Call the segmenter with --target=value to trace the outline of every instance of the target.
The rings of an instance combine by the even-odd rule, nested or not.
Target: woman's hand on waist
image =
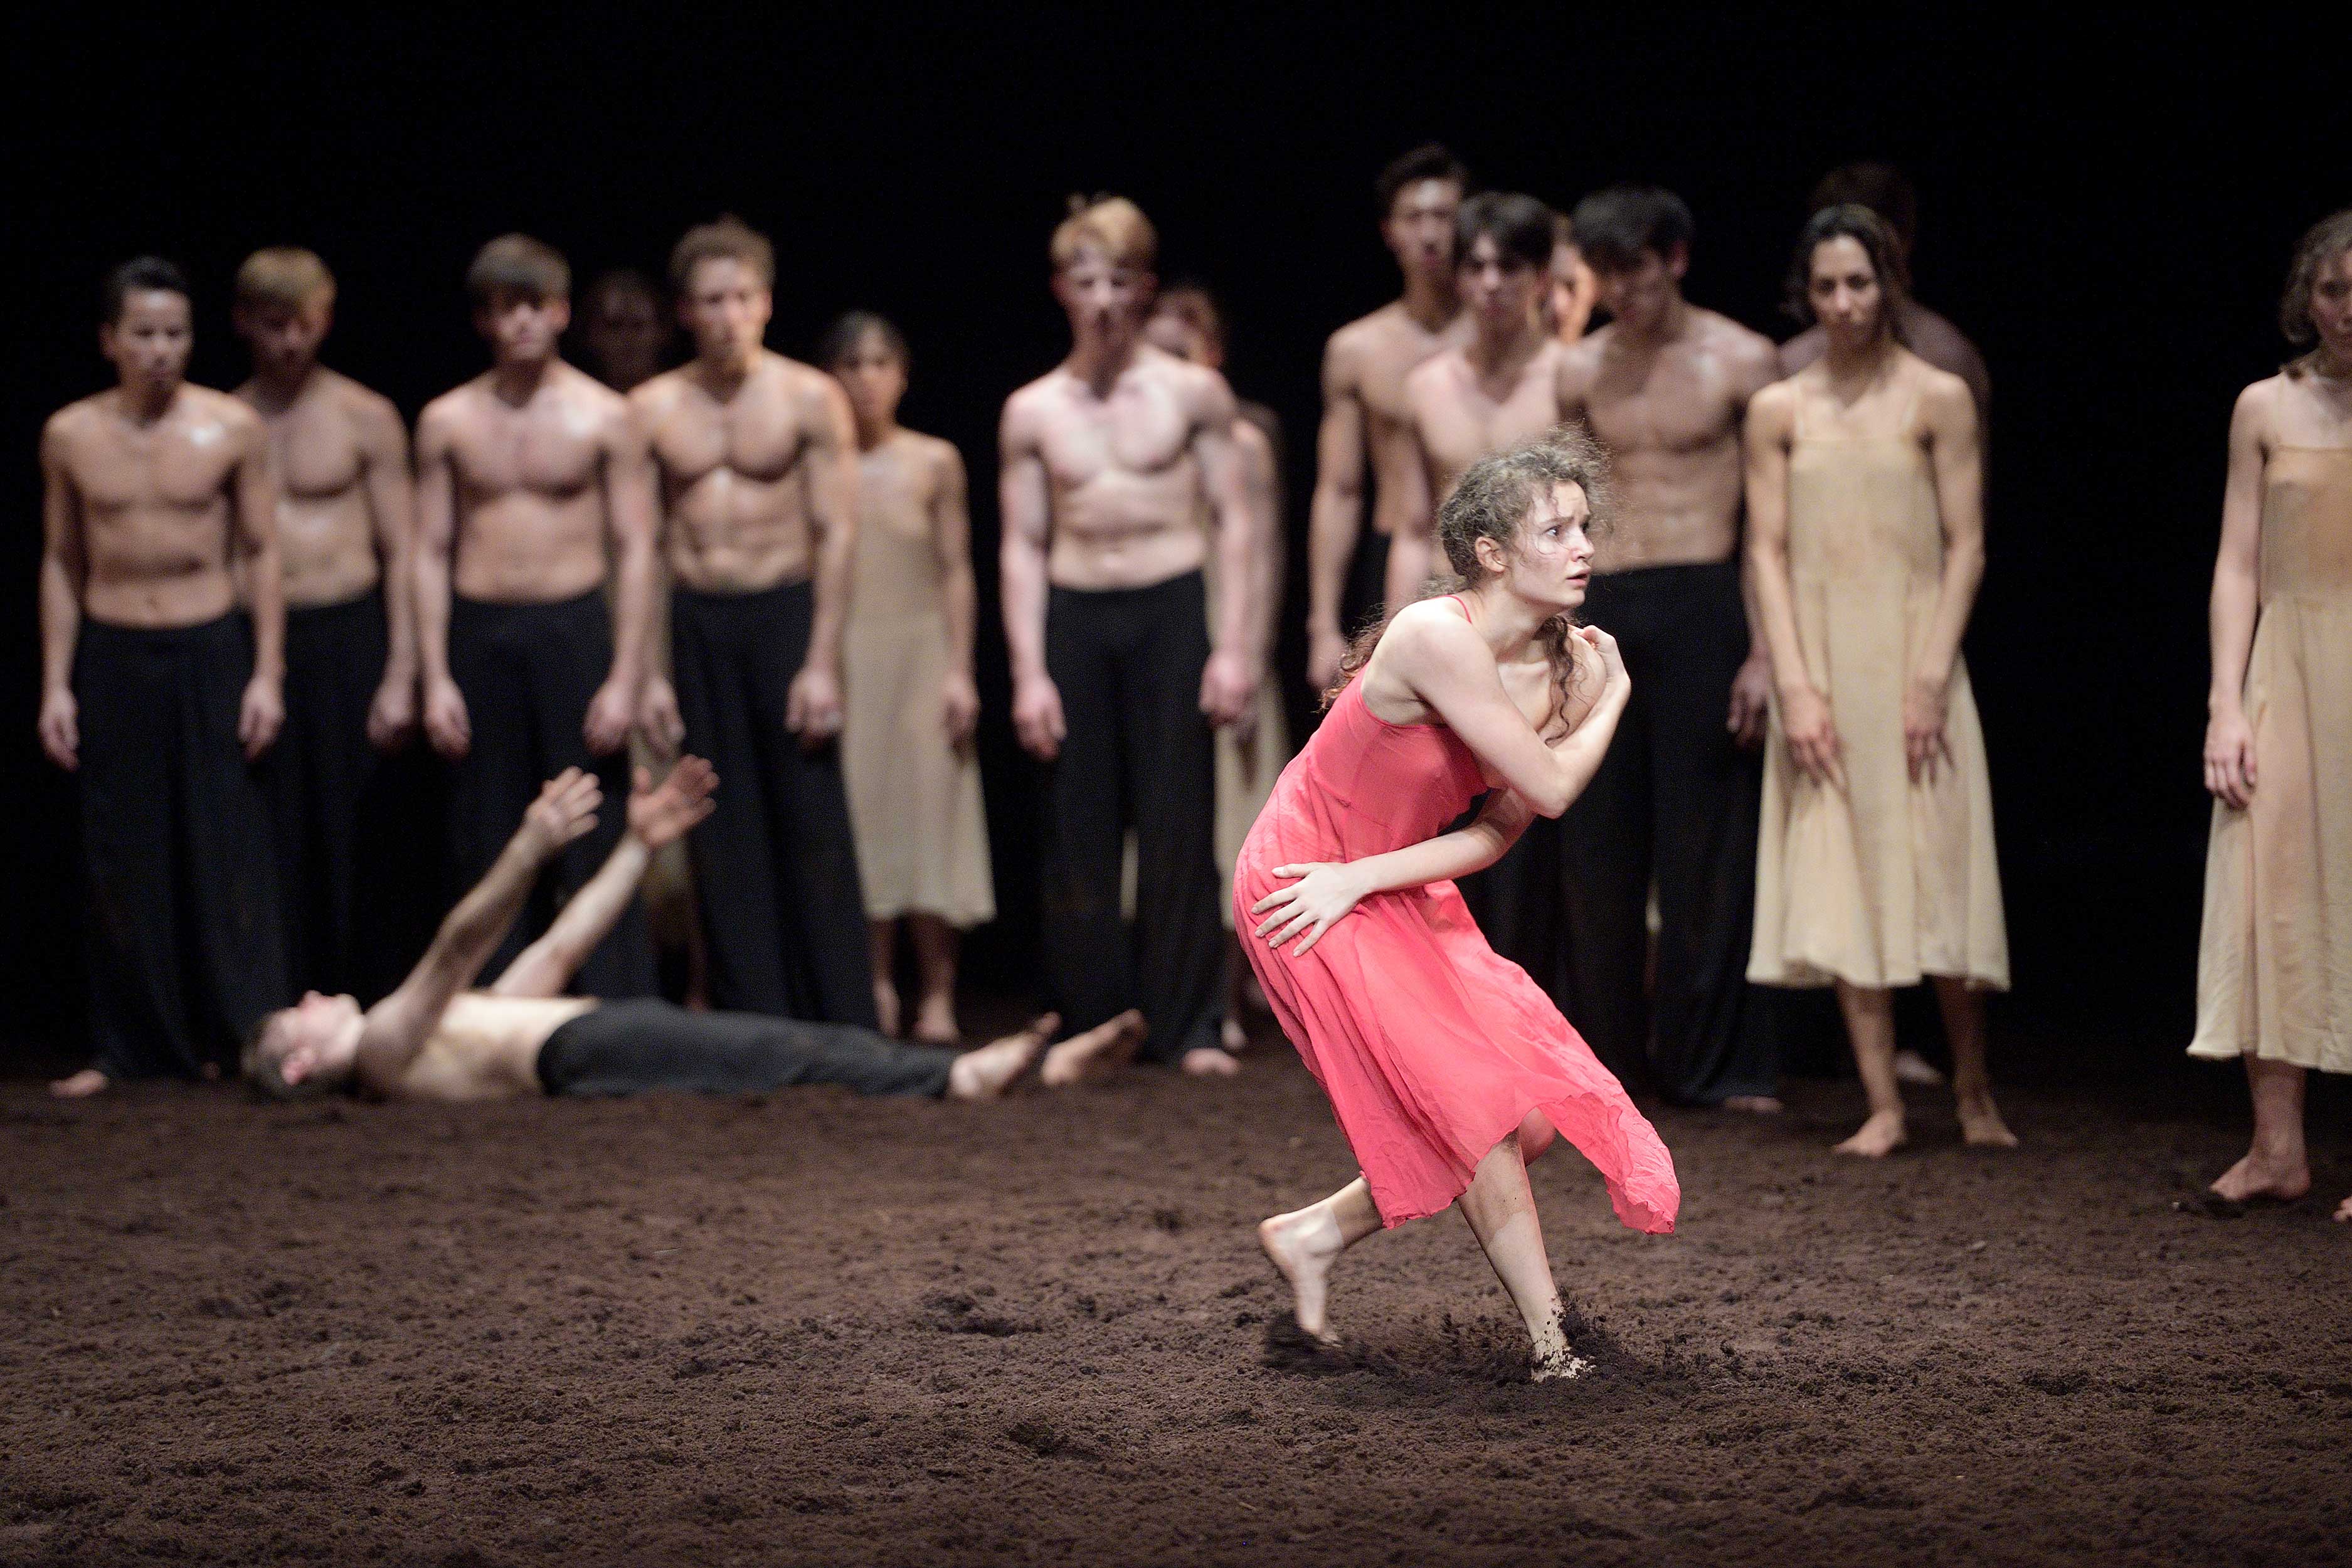
[[[1252,914],[1265,916],[1255,933],[1276,947],[1297,936],[1294,957],[1307,952],[1332,925],[1350,912],[1372,889],[1364,875],[1347,863],[1294,863],[1272,868],[1272,876],[1295,879],[1261,899],[1250,907]]]

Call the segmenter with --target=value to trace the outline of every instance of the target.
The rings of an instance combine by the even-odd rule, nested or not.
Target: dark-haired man
[[[383,901],[361,897],[362,880],[381,881],[392,867],[363,840],[363,818],[379,830],[388,802],[371,800],[383,774],[379,756],[402,743],[416,725],[418,667],[414,612],[414,495],[405,423],[390,401],[318,363],[318,353],[331,325],[336,282],[320,258],[309,250],[277,247],[250,255],[236,273],[234,324],[252,353],[253,375],[236,394],[259,415],[268,432],[277,488],[278,550],[287,604],[285,729],[261,769],[276,839],[289,961],[293,985],[378,994],[398,977],[377,967],[397,944],[384,929],[362,932],[361,911]]]
[[[1324,413],[1318,438],[1318,471],[1309,524],[1308,682],[1319,693],[1334,679],[1349,635],[1381,609],[1388,574],[1387,559],[1412,476],[1421,461],[1411,433],[1404,387],[1407,376],[1426,359],[1470,336],[1454,292],[1454,220],[1471,184],[1467,169],[1446,148],[1432,142],[1402,155],[1383,170],[1376,184],[1381,234],[1405,282],[1402,297],[1331,334],[1323,366]],[[1368,465],[1375,489],[1370,535],[1365,534],[1364,487]]]
[[[249,765],[273,742],[283,721],[284,616],[268,440],[261,421],[238,399],[184,382],[193,337],[188,284],[170,262],[142,257],[109,275],[102,301],[99,347],[117,370],[117,385],[59,410],[43,428],[44,545],[38,583],[44,677],[37,732],[47,756],[78,776],[89,899],[87,927],[92,1066],[52,1086],[62,1096],[91,1095],[121,1079],[169,1073],[194,1079],[233,1059],[236,1042],[288,994],[265,809]],[[247,614],[237,614],[235,560],[249,586]]]
[[[1865,206],[1884,219],[1892,230],[1899,254],[1907,269],[1916,236],[1917,201],[1915,186],[1900,170],[1882,162],[1863,162],[1842,165],[1824,175],[1812,193],[1808,211],[1850,203]],[[1906,289],[1899,328],[1906,347],[1931,364],[1962,377],[1975,396],[1980,428],[1989,411],[1990,386],[1988,368],[1978,348],[1948,319],[1920,303]],[[1781,346],[1780,353],[1782,374],[1788,376],[1815,362],[1827,351],[1824,331],[1815,323]]]
[[[969,1053],[893,1041],[866,1029],[719,1012],[690,1012],[654,999],[608,1003],[562,993],[628,904],[650,858],[708,816],[717,781],[707,763],[685,756],[657,787],[641,769],[626,807],[626,829],[598,872],[566,905],[556,921],[486,989],[471,989],[547,865],[593,831],[603,796],[593,776],[572,769],[544,785],[481,883],[448,915],[423,960],[392,994],[364,1012],[352,996],[312,993],[263,1020],[244,1057],[247,1079],[272,1095],[343,1088],[390,1100],[463,1103],[532,1093],[604,1098],[659,1089],[737,1094],[830,1083],[871,1095],[924,1095],[968,1101],[998,1099],[1040,1054],[1057,1022],[1049,1014],[1021,1032]],[[1045,1053],[1044,1082],[1058,1088],[1099,1078],[1132,1056],[1142,1021],[1131,1013]]]
[[[664,558],[676,584],[670,602],[670,645],[677,694],[656,679],[648,705],[733,781],[710,821],[689,839],[714,1004],[720,1007],[874,1027],[877,1020],[859,876],[840,760],[840,662],[855,547],[858,448],[847,398],[833,377],[763,347],[772,307],[773,252],[770,241],[736,219],[725,218],[688,230],[672,251],[671,279],[696,358],[637,387],[631,399],[650,438],[666,515]]]
[[[435,749],[453,762],[452,839],[461,878],[481,876],[544,778],[571,766],[597,773],[616,795],[627,781],[626,739],[638,716],[654,608],[654,494],[646,443],[625,399],[561,359],[557,343],[570,319],[570,268],[550,246],[513,234],[485,245],[467,274],[476,328],[492,349],[492,369],[428,405],[419,421],[417,612],[425,729]],[[653,958],[642,912],[633,905],[583,968],[582,984],[598,995],[643,995],[654,989]],[[500,956],[546,928],[560,900],[592,876],[619,831],[615,823],[557,858]],[[612,610],[603,590],[609,573],[616,578]]]
[[[1248,730],[1262,669],[1263,639],[1253,591],[1255,522],[1233,439],[1235,403],[1222,375],[1150,347],[1141,335],[1154,285],[1155,231],[1133,203],[1113,196],[1081,205],[1055,231],[1050,245],[1055,293],[1068,316],[1073,342],[1066,361],[1008,398],[1001,424],[1002,599],[1013,680],[1014,724],[1023,746],[1050,768],[1043,867],[1043,934],[1049,981],[1072,1026],[1090,1029],[1140,999],[1155,1058],[1197,1074],[1230,1075],[1237,1065],[1218,1042],[1217,1005],[1223,946],[1215,859],[1213,724]],[[1122,844],[1130,826],[1137,837],[1136,937],[1131,943],[1120,914]],[[1217,635],[1211,647],[1202,566],[1209,549],[1219,553]]]
[[[1770,341],[1683,298],[1694,225],[1681,199],[1655,187],[1618,187],[1584,199],[1571,226],[1613,321],[1564,353],[1560,413],[1585,421],[1612,452],[1620,520],[1600,544],[1584,616],[1617,637],[1635,692],[1605,763],[1558,829],[1571,1015],[1597,1052],[1621,1072],[1646,1059],[1662,1090],[1678,1102],[1775,1110],[1776,1047],[1761,999],[1746,984],[1760,786],[1758,760],[1771,677],[1763,642],[1745,607],[1739,563],[1744,469],[1740,437],[1748,401],[1780,374]],[[1647,901],[1654,885],[1658,913],[1654,1014],[1644,986]]]

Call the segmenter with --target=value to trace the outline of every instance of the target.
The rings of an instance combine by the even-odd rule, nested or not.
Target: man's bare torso
[[[1033,419],[1049,489],[1050,524],[1047,577],[1054,585],[1084,591],[1147,587],[1202,567],[1209,546],[1198,521],[1207,505],[1206,486],[1192,446],[1199,426],[1199,382],[1209,374],[1145,345],[1103,395],[1066,369],[1058,368],[1014,395]]]
[[[806,460],[814,434],[811,421],[823,417],[822,372],[764,351],[748,375],[730,391],[715,391],[699,365],[692,363],[656,377],[631,395],[653,444],[667,517],[666,561],[677,582],[701,592],[748,593],[809,577],[814,565]]]
[[[52,416],[49,441],[70,483],[87,567],[82,609],[98,621],[128,626],[165,627],[198,625],[227,613],[236,599],[230,558],[236,472],[263,437],[255,414],[232,395],[184,384],[160,418],[145,423],[128,416],[118,393],[109,391],[80,401]]]
[[[365,483],[372,451],[382,453],[385,436],[399,429],[399,416],[390,402],[340,374],[320,367],[313,372],[289,404],[272,408],[256,381],[238,388],[237,396],[256,410],[268,432],[278,489],[278,536],[288,605],[297,608],[344,603],[379,585],[382,571],[376,526]]]
[[[1663,343],[1637,342],[1613,323],[1566,350],[1563,414],[1584,418],[1611,452],[1620,512],[1614,531],[1597,542],[1596,571],[1605,573],[1663,565],[1723,563],[1733,558],[1738,545],[1745,476],[1740,433],[1748,399],[1777,375],[1777,354],[1769,341],[1712,311],[1687,305],[1684,328]]]
[[[1553,426],[1561,419],[1559,387],[1565,348],[1547,337],[1517,370],[1494,378],[1481,374],[1464,347],[1449,348],[1428,361],[1407,379],[1407,398],[1412,419],[1409,431],[1427,465],[1431,505],[1441,506],[1464,471],[1479,458]]]
[[[1333,358],[1341,359],[1364,417],[1364,440],[1375,489],[1370,519],[1374,532],[1392,536],[1411,490],[1399,481],[1411,477],[1411,466],[1422,460],[1414,435],[1406,384],[1415,370],[1435,355],[1468,343],[1471,325],[1465,314],[1434,330],[1424,327],[1397,300],[1335,332],[1330,346]]]
[[[598,587],[607,577],[608,499],[604,482],[607,458],[631,417],[625,399],[573,367],[558,362],[549,365],[537,388],[520,405],[506,401],[488,373],[433,402],[419,421],[419,448],[446,450],[456,484],[453,587],[464,598],[495,603],[548,603],[574,597]]]
[[[548,1038],[562,1025],[599,1005],[594,999],[573,997],[511,997],[468,990],[453,999],[416,1056],[394,1083],[370,1086],[389,1099],[451,1102],[485,1100],[542,1092],[537,1060]]]

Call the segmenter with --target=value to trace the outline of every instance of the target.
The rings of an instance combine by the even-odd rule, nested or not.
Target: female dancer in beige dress
[[[1261,682],[1254,727],[1225,726],[1216,735],[1214,852],[1223,880],[1230,887],[1240,848],[1291,754],[1278,682]],[[1259,533],[1253,603],[1259,617],[1261,646],[1271,646],[1281,597],[1285,552],[1278,419],[1265,405],[1240,401],[1234,433]],[[1202,284],[1179,281],[1161,291],[1146,328],[1147,339],[1165,352],[1222,372],[1224,360],[1225,329],[1222,306]],[[1225,1015],[1221,1042],[1228,1052],[1241,1052],[1248,1043],[1245,1016],[1255,983],[1237,938],[1228,941]],[[1230,899],[1223,909],[1229,934],[1234,931]],[[1210,597],[1213,618],[1216,600],[1213,583]]]
[[[1900,258],[1884,223],[1865,208],[1843,205],[1818,213],[1802,234],[1790,278],[1791,307],[1822,323],[1829,343],[1826,357],[1752,399],[1747,423],[1749,553],[1776,679],[1759,836],[1757,916],[1748,978],[1761,984],[1835,986],[1870,1103],[1870,1117],[1839,1152],[1881,1157],[1906,1140],[1897,1081],[1891,988],[1932,978],[1952,1049],[1959,1121],[1969,1143],[2014,1145],[1990,1095],[1981,991],[2008,987],[2008,959],[1981,733],[1959,645],[1983,572],[1980,458],[1976,407],[1966,383],[1912,354],[1895,337],[1903,285]]]
[[[2210,601],[2211,680],[2204,782],[2216,799],[2209,844],[2193,1057],[2244,1059],[2255,1116],[2251,1150],[2211,1186],[2224,1199],[2301,1198],[2311,1187],[2302,1121],[2305,1070],[2352,1071],[2352,208],[2315,225],[2298,247],[2283,303],[2281,321],[2291,342],[2318,346],[2240,395],[2231,421],[2221,542]],[[2334,1215],[2352,1222],[2352,1196]]]
[[[958,932],[994,917],[989,852],[972,735],[980,704],[972,674],[974,605],[964,466],[952,444],[900,427],[896,412],[908,384],[908,354],[899,330],[879,316],[859,311],[843,317],[824,338],[822,361],[845,386],[860,444],[859,525],[845,659],[846,709],[843,759],[872,941],[873,982],[882,1028],[898,1034],[903,1016],[895,979],[898,924],[903,917],[914,945],[921,987],[911,1031],[919,1041],[951,1044],[958,1038],[954,1003]]]

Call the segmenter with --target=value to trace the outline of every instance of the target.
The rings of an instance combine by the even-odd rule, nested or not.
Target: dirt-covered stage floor
[[[2323,1142],[2313,1201],[2226,1220],[2177,1208],[2242,1146],[2242,1083],[2213,1072],[2210,1112],[2073,1092],[2011,1093],[2019,1153],[1964,1152],[1942,1108],[1922,1110],[1917,1147],[1881,1166],[1832,1159],[1860,1103],[1851,1084],[1801,1084],[1783,1120],[1664,1112],[1687,1195],[1681,1235],[1644,1239],[1616,1226],[1591,1169],[1565,1151],[1535,1168],[1551,1249],[1602,1370],[1572,1385],[1514,1384],[1517,1326],[1464,1226],[1449,1215],[1370,1242],[1341,1266],[1336,1311],[1355,1349],[1319,1370],[1269,1364],[1267,1326],[1284,1302],[1251,1237],[1257,1217],[1318,1195],[1349,1171],[1343,1145],[1305,1072],[1279,1047],[1255,1055],[1238,1086],[1137,1073],[1118,1087],[975,1108],[785,1092],[761,1101],[528,1102],[457,1110],[339,1103],[264,1108],[228,1089],[159,1089],[62,1108],[27,1081],[0,1088],[0,1562],[532,1563],[2318,1563],[2352,1562],[2352,1236],[2326,1210],[2352,1184],[2352,1148]]]

